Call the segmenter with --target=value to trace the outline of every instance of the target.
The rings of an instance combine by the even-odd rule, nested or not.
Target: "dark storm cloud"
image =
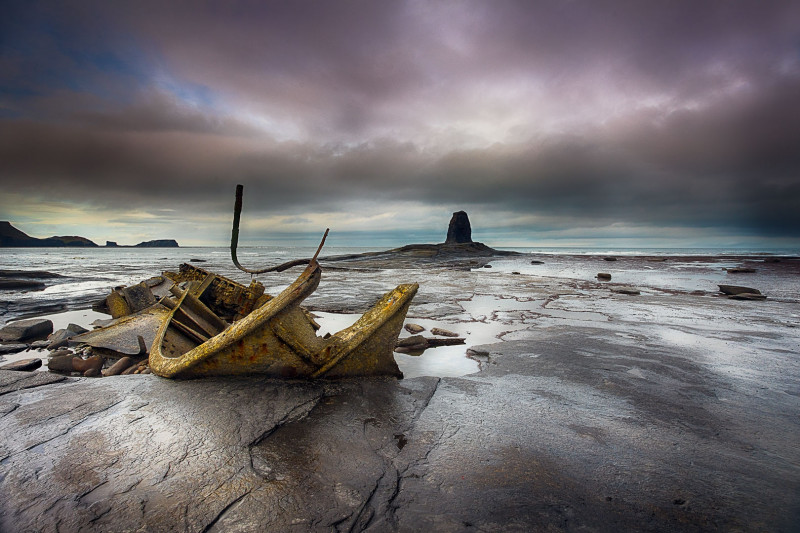
[[[14,4],[1,26],[3,53],[0,59],[0,184],[5,190],[30,195],[45,193],[67,200],[117,208],[174,206],[178,197],[188,211],[226,213],[234,183],[246,183],[249,209],[303,217],[303,213],[352,209],[354,199],[369,205],[398,201],[537,214],[588,224],[626,223],[675,226],[730,227],[772,235],[800,235],[800,155],[800,7],[794,2],[444,2],[343,1],[274,3],[82,2],[65,4]]]

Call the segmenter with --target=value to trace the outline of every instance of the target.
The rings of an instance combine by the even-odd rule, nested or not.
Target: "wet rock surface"
[[[118,525],[151,531],[466,531],[592,530],[613,531],[790,530],[800,517],[800,453],[797,449],[800,368],[788,348],[794,341],[759,343],[770,331],[698,329],[676,324],[666,328],[631,320],[622,328],[612,322],[571,323],[518,331],[515,340],[470,348],[481,361],[481,373],[459,378],[378,379],[335,382],[284,382],[255,377],[173,381],[147,376],[112,377],[101,380],[73,378],[50,384],[15,381],[0,371],[0,419],[6,429],[0,437],[0,531],[106,531]],[[732,337],[743,346],[720,359],[714,351]],[[730,302],[710,299],[708,313]]]
[[[771,297],[764,302],[737,302],[715,294],[719,279],[703,274],[696,285],[670,286],[669,261],[655,264],[656,275],[627,279],[633,260],[621,257],[614,265],[614,279],[642,290],[636,298],[610,292],[618,286],[596,281],[597,258],[589,258],[578,275],[556,279],[527,272],[520,263],[467,272],[445,266],[416,270],[327,270],[310,307],[361,312],[398,281],[424,281],[409,313],[411,321],[461,332],[492,324],[504,342],[462,347],[481,366],[481,373],[459,377],[305,383],[252,378],[169,381],[148,374],[85,380],[46,373],[0,372],[0,531],[101,531],[125,529],[155,531],[583,531],[792,531],[800,520],[800,455],[795,442],[800,430],[800,365],[796,291],[780,281],[797,272],[796,260],[761,267],[753,283]],[[295,274],[268,279],[276,289]]]

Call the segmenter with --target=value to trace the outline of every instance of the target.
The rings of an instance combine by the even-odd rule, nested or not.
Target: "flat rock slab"
[[[32,371],[37,369],[42,366],[42,360],[38,358],[30,358],[13,362],[0,366],[0,370],[25,371]]]
[[[119,529],[157,531],[704,531],[709,530],[790,531],[800,519],[800,477],[798,368],[794,354],[749,345],[724,361],[710,357],[706,342],[663,343],[662,332],[650,323],[631,325],[624,336],[612,327],[556,326],[526,332],[532,337],[480,347],[482,372],[461,378],[370,379],[335,382],[286,382],[255,377],[173,381],[151,376],[75,379],[0,396],[0,531],[103,531]]]
[[[26,389],[38,387],[64,381],[68,378],[67,377],[45,372],[23,373],[14,371],[0,370],[0,396]],[[4,399],[0,398],[0,404]]]

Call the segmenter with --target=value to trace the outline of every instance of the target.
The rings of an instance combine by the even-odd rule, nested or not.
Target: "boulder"
[[[611,280],[611,274],[609,273],[598,273],[597,276],[596,276],[598,280],[603,281],[607,281]]]
[[[453,213],[449,225],[445,244],[472,243],[471,234],[471,226],[466,212],[462,211]]]
[[[0,365],[0,370],[27,371],[32,371],[37,369],[42,366],[42,360],[38,358],[33,358],[29,359],[25,359],[14,362],[1,366]]]
[[[0,329],[0,340],[5,341],[19,341],[32,338],[45,336],[53,332],[53,324],[51,320],[34,318],[30,319],[25,319],[10,323]]]
[[[761,294],[761,292],[757,289],[742,286],[728,285],[722,284],[718,286],[721,293],[728,295],[735,295],[744,293],[755,294]]]

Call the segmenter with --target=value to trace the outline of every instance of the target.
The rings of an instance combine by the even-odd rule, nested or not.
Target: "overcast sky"
[[[242,242],[254,244],[315,241],[330,226],[330,244],[369,245],[443,241],[452,211],[468,211],[475,239],[497,246],[797,246],[800,241],[800,1],[567,1],[413,1],[137,2],[5,2],[0,20],[0,217],[32,235],[79,234],[100,242],[174,238],[183,244],[228,244],[236,183],[245,184]]]

